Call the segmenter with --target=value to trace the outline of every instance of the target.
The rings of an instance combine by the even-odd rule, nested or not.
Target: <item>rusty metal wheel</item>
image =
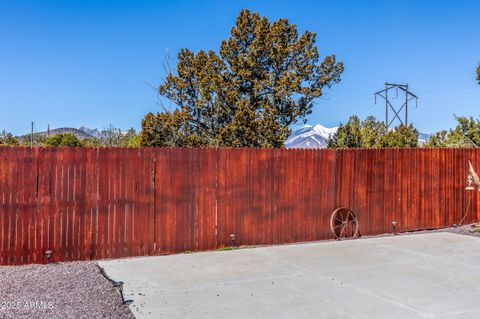
[[[331,215],[330,224],[331,230],[337,240],[343,238],[350,239],[358,237],[359,231],[358,219],[354,213],[349,209],[344,207],[340,207],[335,210]]]

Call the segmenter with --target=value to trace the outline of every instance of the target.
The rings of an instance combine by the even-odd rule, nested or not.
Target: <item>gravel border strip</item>
[[[111,282],[103,276],[97,263],[96,262],[69,262],[44,265],[6,266],[0,267],[0,318],[18,318],[22,319],[57,318],[73,319],[80,318],[135,318],[127,305],[122,304],[121,296],[113,287]]]

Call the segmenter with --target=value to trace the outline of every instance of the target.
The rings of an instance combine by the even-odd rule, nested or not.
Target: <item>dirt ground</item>
[[[70,262],[57,264],[43,265],[9,266],[0,267],[0,318],[26,318],[30,319],[45,318],[76,318],[134,318],[128,307],[122,304],[120,294],[113,288],[112,283],[103,276],[95,262]]]

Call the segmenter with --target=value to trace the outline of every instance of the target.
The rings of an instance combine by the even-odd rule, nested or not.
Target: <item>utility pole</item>
[[[386,120],[385,120],[387,131],[388,131],[389,122],[388,117],[388,92],[387,83],[385,83],[385,104]],[[375,97],[376,99],[376,96]]]
[[[31,147],[33,147],[33,139],[34,141],[33,135],[34,127],[34,123],[32,120],[31,125]]]
[[[50,126],[48,123],[47,128],[47,137],[50,137]]]
[[[385,122],[387,131],[392,123],[396,120],[397,118],[401,125],[408,126],[408,108],[410,100],[415,99],[417,106],[418,102],[418,96],[409,91],[408,83],[404,84],[397,84],[385,82],[385,89],[374,93],[375,99],[375,105],[377,101],[377,95],[385,100]],[[398,97],[398,90],[404,91],[405,95],[405,99],[403,104],[399,107],[395,108],[391,101],[392,100],[389,96],[388,92],[393,89],[397,90],[396,91],[396,97]],[[403,121],[400,113],[405,107],[405,115]],[[389,115],[390,111],[393,111],[393,117],[389,122]]]
[[[408,83],[406,83],[405,98],[405,125],[408,126]]]

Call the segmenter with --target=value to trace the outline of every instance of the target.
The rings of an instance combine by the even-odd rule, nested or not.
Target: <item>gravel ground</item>
[[[480,232],[470,232],[470,227],[475,224],[470,224],[459,227],[455,227],[457,228],[452,227],[444,229],[444,231],[461,234],[470,236],[479,237],[480,237]]]
[[[448,232],[453,233],[470,236],[476,237],[480,237],[480,232],[470,232],[471,225],[472,226],[476,224],[466,224],[468,225],[463,225],[460,227],[450,227],[438,229],[428,230],[411,231],[411,232],[400,233],[399,235],[405,235],[422,233],[441,232]]]
[[[418,234],[425,233],[448,232],[464,235],[476,237],[480,237],[480,232],[470,232],[470,227],[476,224],[467,224],[460,227],[451,227],[436,229],[428,229],[416,230],[404,232],[397,233],[396,236],[405,236]],[[383,233],[385,234],[372,235],[368,235],[362,236],[357,239],[366,239],[370,238],[383,237],[394,236],[394,233]],[[336,241],[333,238],[332,241]]]
[[[57,264],[43,265],[7,266],[0,267],[0,318],[27,318],[31,319],[44,318],[134,318],[127,305],[122,305],[120,294],[112,286],[111,282],[102,275],[95,262],[70,262]]]

